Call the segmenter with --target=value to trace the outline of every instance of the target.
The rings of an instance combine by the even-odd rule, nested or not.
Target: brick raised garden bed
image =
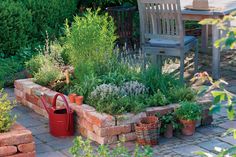
[[[167,106],[147,108],[146,111],[135,115],[130,113],[118,116],[114,116],[102,113],[97,112],[94,108],[88,105],[83,105],[79,106],[70,102],[69,105],[76,113],[76,131],[82,135],[89,138],[94,141],[98,142],[100,144],[107,144],[114,143],[124,137],[126,141],[131,141],[136,139],[134,128],[134,124],[140,120],[140,118],[159,113],[162,115],[172,110],[178,106],[178,104],[172,104]],[[57,92],[51,90],[34,83],[31,79],[24,79],[22,80],[16,80],[14,86],[15,84],[15,92],[16,100],[23,105],[27,106],[33,110],[37,113],[47,117],[47,113],[44,108],[39,98],[33,93],[38,92],[44,92],[47,100],[50,105],[54,96]],[[56,104],[62,105],[63,101],[59,99]],[[209,101],[201,100],[205,104],[209,104]],[[66,97],[68,101],[68,97],[66,96]]]
[[[16,123],[12,126],[11,130],[5,133],[0,133],[0,157],[34,157],[36,156],[35,149],[35,142],[34,144],[32,133],[28,130],[22,126]]]

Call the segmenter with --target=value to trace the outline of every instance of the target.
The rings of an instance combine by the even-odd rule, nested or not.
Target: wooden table
[[[206,18],[221,18],[225,15],[229,14],[234,11],[236,10],[236,0],[209,0],[209,5],[212,6],[216,7],[217,9],[210,11],[196,11],[184,9],[184,6],[191,5],[192,5],[192,0],[180,0],[181,2],[182,11],[183,15],[183,20],[187,20],[200,21]],[[215,79],[219,79],[220,75],[220,50],[217,48],[213,46],[212,53],[212,77]],[[203,38],[202,46],[205,51],[207,48],[208,32],[207,26],[204,26],[202,40]],[[217,40],[220,38],[220,32],[217,28],[217,27],[213,25],[212,28],[212,44]],[[224,35],[227,33],[225,32],[222,34]]]

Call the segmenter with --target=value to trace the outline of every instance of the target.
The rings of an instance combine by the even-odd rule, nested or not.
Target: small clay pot
[[[68,95],[70,102],[71,103],[75,103],[75,99],[77,95],[74,93]]]
[[[83,103],[83,96],[76,96],[75,99],[76,104],[78,105],[82,105]]]
[[[173,136],[173,125],[172,124],[168,124],[166,127],[166,129],[164,133],[164,136],[167,138],[172,138]]]
[[[201,125],[206,126],[206,125],[210,125],[213,121],[213,118],[212,113],[211,115],[209,109],[204,109],[202,113]]]
[[[188,120],[180,120],[180,122],[183,126],[183,128],[181,130],[182,134],[188,136],[192,136],[195,132],[196,121]]]

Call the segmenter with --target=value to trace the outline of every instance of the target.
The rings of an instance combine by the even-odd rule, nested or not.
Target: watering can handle
[[[71,110],[69,106],[68,102],[63,94],[59,93],[57,93],[54,97],[52,104],[52,106],[55,110],[56,108],[56,101],[59,95],[61,97],[65,103],[67,112],[67,130],[69,130],[70,122],[71,124],[70,119],[70,114],[68,114],[72,111]]]

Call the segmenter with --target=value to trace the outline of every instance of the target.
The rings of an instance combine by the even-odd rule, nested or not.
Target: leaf
[[[227,155],[234,155],[235,157],[236,151],[236,146],[234,146],[222,152],[218,155],[216,156],[219,157],[225,157]]]
[[[221,106],[218,104],[219,105],[214,105],[210,107],[210,112],[212,113],[216,113],[220,111],[221,110]]]

